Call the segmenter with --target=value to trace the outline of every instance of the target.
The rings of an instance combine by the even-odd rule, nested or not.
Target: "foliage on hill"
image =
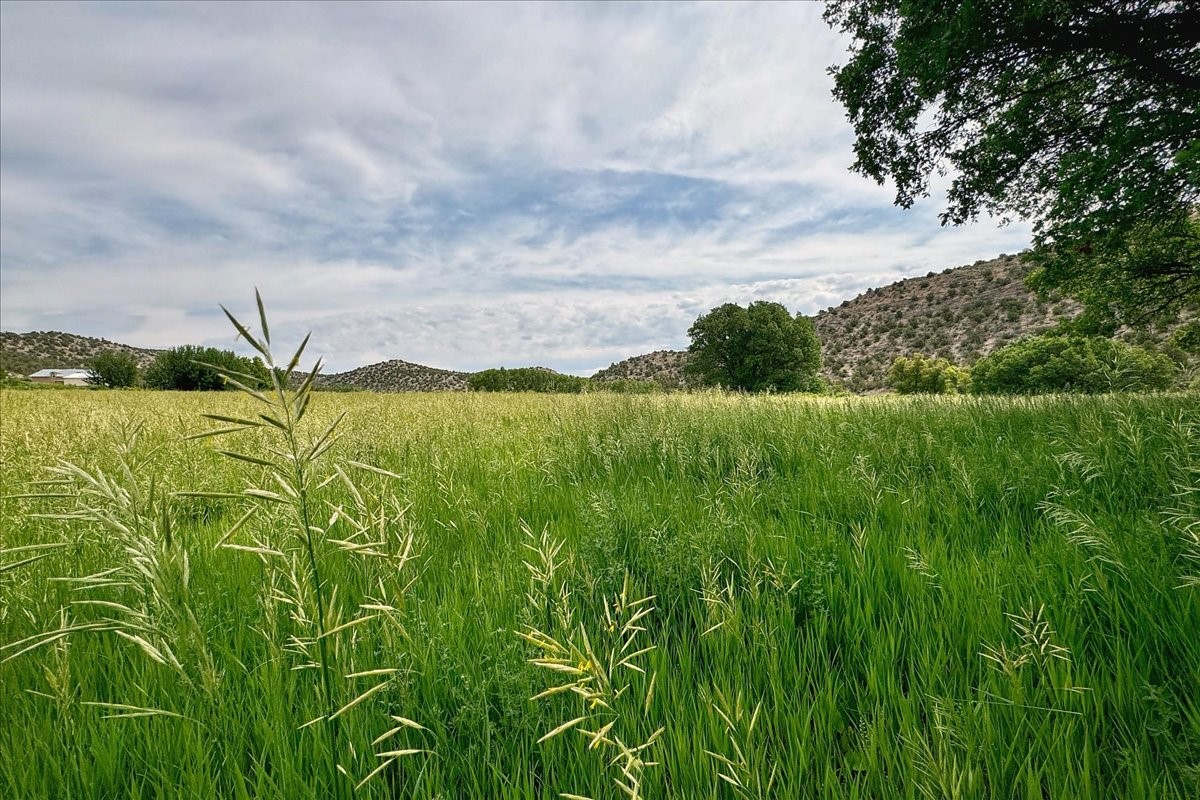
[[[1079,317],[1081,305],[1070,299],[1041,302],[1023,283],[1031,267],[1016,255],[1003,257],[900,281],[868,291],[812,318],[822,351],[822,377],[830,383],[859,393],[885,390],[888,371],[896,357],[921,354],[967,367],[994,349],[1032,335],[1044,334]],[[143,370],[158,352],[66,333],[0,334],[0,367],[22,376],[44,367],[81,367],[102,351],[132,352]],[[468,390],[469,373],[434,368],[395,359],[339,373],[317,376],[316,387],[323,390],[412,391]],[[593,375],[591,381],[610,391],[623,390],[612,381],[649,382],[666,389],[685,388],[686,351],[659,350],[620,361]],[[1168,352],[1181,363],[1189,357],[1185,334],[1197,325],[1195,316],[1184,315],[1185,323],[1174,336],[1171,329],[1122,331],[1117,336],[1126,342]],[[1200,361],[1192,344],[1191,361]],[[1172,346],[1165,344],[1171,338],[1181,340]]]
[[[884,389],[889,366],[897,356],[920,354],[968,366],[994,349],[1027,336],[1043,333],[1076,316],[1081,308],[1071,299],[1049,304],[1040,300],[1022,283],[1030,268],[1017,255],[1004,257],[901,281],[869,291],[817,315],[815,325],[822,342],[826,377],[858,393]]]
[[[896,357],[919,353],[967,366],[993,349],[1029,335],[1043,333],[1079,315],[1080,306],[1072,300],[1042,302],[1022,283],[1030,268],[1014,255],[903,280],[871,290],[814,316],[814,325],[822,347],[822,378],[859,393],[884,390],[889,368]],[[594,381],[622,377],[655,380],[669,387],[683,386],[686,351],[658,351],[619,362],[593,376]],[[1157,337],[1143,334],[1149,342]]]
[[[1176,365],[1164,355],[1150,352],[1143,348],[1107,338],[1049,335],[1026,339],[1000,348],[979,361],[971,371],[972,392],[984,394],[1030,394],[1060,392],[1095,394],[1120,391],[1147,391],[1167,389],[1174,383]]]
[[[80,368],[102,353],[111,352],[127,353],[133,356],[139,368],[144,369],[153,361],[159,351],[122,344],[103,339],[53,331],[40,331],[27,333],[0,332],[0,372],[25,376],[40,369],[59,368]]]
[[[1030,261],[1037,266],[1030,283],[1040,290],[1075,297],[1084,304],[1086,311],[1080,321],[1082,329],[1094,334],[1110,334],[1121,326],[1140,328],[1156,323],[1161,326],[1191,316],[1200,304],[1200,212],[1193,212],[1190,216],[1169,222],[1135,224],[1123,231],[1107,231],[1101,238],[1106,242],[1042,248],[1031,254]]]
[[[596,382],[605,383],[621,380],[630,380],[655,383],[665,389],[677,389],[685,387],[684,369],[687,359],[686,351],[658,350],[650,353],[631,357],[612,364],[608,367],[595,373],[590,379]]]

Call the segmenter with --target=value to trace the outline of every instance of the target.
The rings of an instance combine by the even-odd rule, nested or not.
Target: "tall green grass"
[[[830,399],[720,396],[314,395],[295,430],[302,449],[342,416],[337,439],[302,478],[312,520],[297,523],[294,503],[266,502],[226,539],[248,510],[247,488],[287,494],[271,476],[279,432],[270,423],[199,441],[203,414],[254,420],[264,404],[247,396],[28,391],[0,393],[0,710],[0,797],[308,797],[549,798],[561,796],[673,798],[1200,797],[1200,405],[1194,396],[1000,399]],[[312,618],[319,572],[326,619]]]

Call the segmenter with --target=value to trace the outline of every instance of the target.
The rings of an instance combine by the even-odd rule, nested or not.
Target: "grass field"
[[[814,399],[720,396],[315,395],[297,438],[301,449],[345,411],[334,444],[302,474],[303,504],[267,464],[295,464],[286,434],[267,425],[208,440],[184,438],[221,424],[199,416],[252,417],[263,405],[241,394],[0,392],[0,565],[0,797],[31,797],[535,797],[1200,798],[1200,524],[1200,404],[1195,396],[1002,399]]]

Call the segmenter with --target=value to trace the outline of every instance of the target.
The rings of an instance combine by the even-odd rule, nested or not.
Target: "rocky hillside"
[[[1079,313],[1079,306],[1070,300],[1048,303],[1038,300],[1023,283],[1029,268],[1017,255],[1003,257],[913,278],[870,290],[816,316],[815,327],[822,344],[825,377],[857,393],[883,389],[887,370],[895,356],[921,353],[969,366],[993,349],[1025,336],[1040,333]]]
[[[667,388],[681,388],[684,384],[682,372],[686,359],[686,352],[681,351],[659,350],[644,355],[636,356],[615,363],[591,376],[591,380],[603,383],[609,381],[627,379],[652,381],[660,384]]]
[[[159,351],[135,347],[102,339],[52,331],[24,333],[0,332],[0,372],[23,376],[41,369],[52,368],[82,368],[87,361],[100,353],[113,350],[131,353],[143,368],[153,361]]]
[[[469,373],[444,370],[395,359],[369,365],[341,373],[317,376],[316,384],[318,388],[329,390],[360,390],[401,392],[406,391],[455,391],[467,389]]]
[[[821,341],[825,378],[858,393],[884,389],[887,370],[895,356],[922,353],[946,358],[958,364],[969,365],[993,349],[1027,335],[1040,333],[1079,313],[1079,306],[1072,301],[1042,303],[1022,283],[1029,269],[1017,255],[1003,257],[909,279],[871,290],[815,316],[815,327]],[[626,378],[656,380],[670,386],[681,386],[686,351],[658,351],[619,362],[593,376],[593,381]]]

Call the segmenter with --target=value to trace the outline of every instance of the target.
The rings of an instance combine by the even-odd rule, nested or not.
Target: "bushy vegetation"
[[[186,391],[212,391],[236,388],[220,374],[224,372],[252,388],[260,388],[271,384],[270,374],[260,360],[238,356],[233,352],[216,348],[187,345],[161,352],[145,371],[143,381],[146,387],[154,389]]]
[[[688,331],[691,342],[684,371],[691,385],[717,387],[746,392],[809,392],[821,390],[818,375],[821,365],[820,346],[811,319],[799,314],[793,317],[781,304],[757,300],[745,308],[728,302],[699,317]]]
[[[1177,369],[1169,358],[1142,348],[1107,338],[1063,335],[1045,335],[1027,338],[998,349],[978,361],[971,369],[971,390],[983,394],[1031,394],[1061,392],[1097,394],[1106,392],[1163,390],[1172,387]]]
[[[970,372],[943,358],[931,358],[919,353],[911,356],[899,356],[893,362],[888,373],[888,385],[895,392],[901,394],[954,394],[965,392],[970,384]]]
[[[706,394],[650,396],[344,395],[77,393],[6,392],[0,451],[0,797],[339,797],[373,798],[623,796],[616,780],[643,798],[1195,797],[1200,790],[1200,709],[1194,701],[1200,678],[1200,407],[1187,397],[843,399]],[[199,433],[227,428],[218,449]]]
[[[470,375],[468,379],[469,388],[474,391],[505,392],[578,393],[582,392],[588,384],[587,380],[580,377],[567,375],[536,367],[507,369],[503,367],[481,371]]]
[[[114,350],[110,350],[98,354],[89,360],[86,365],[92,374],[94,384],[112,388],[128,388],[137,384],[139,371],[137,360],[131,353]]]

